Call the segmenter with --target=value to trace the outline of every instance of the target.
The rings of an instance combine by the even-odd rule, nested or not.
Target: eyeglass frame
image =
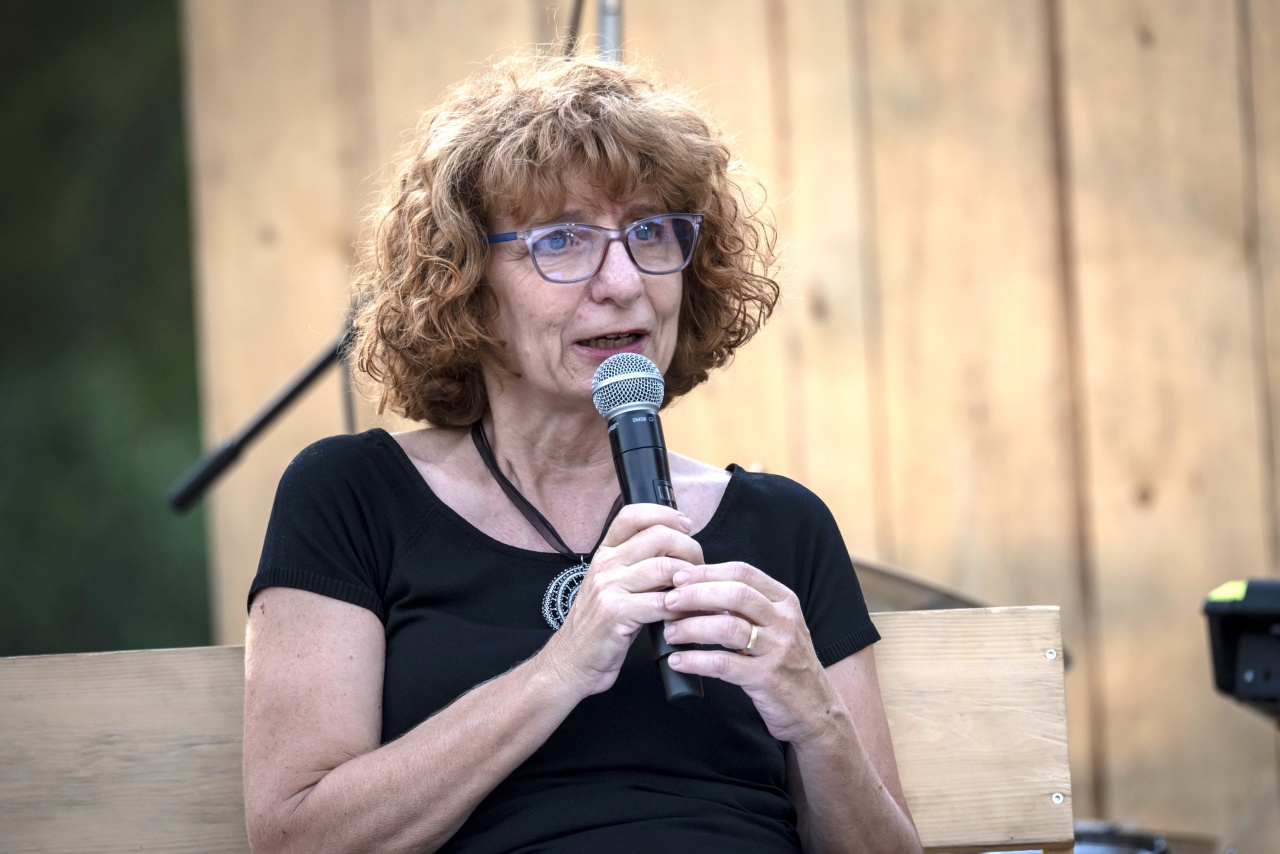
[[[620,229],[612,229],[592,224],[572,222],[556,223],[510,232],[488,235],[488,244],[495,244],[520,240],[525,242],[535,269],[541,278],[553,284],[572,284],[588,280],[598,274],[607,257],[609,245],[616,241],[621,242],[631,262],[639,272],[649,275],[666,275],[684,270],[691,262],[700,237],[700,229],[705,217],[700,214],[676,213],[664,213],[641,218]],[[534,235],[569,227],[584,228],[605,235],[606,239],[598,264],[589,274],[570,280],[551,279],[542,270],[538,263],[534,247]],[[664,218],[678,218],[692,223],[694,232],[688,257],[677,267],[661,272],[646,270],[637,262],[625,237],[634,227],[650,221]]]

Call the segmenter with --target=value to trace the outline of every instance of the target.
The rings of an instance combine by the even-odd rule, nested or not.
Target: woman
[[[818,499],[789,480],[670,457],[679,511],[655,505],[614,506],[619,492],[603,422],[589,399],[592,373],[613,352],[642,353],[664,370],[668,402],[693,388],[752,336],[774,306],[769,232],[742,198],[725,143],[689,101],[633,68],[594,61],[536,57],[507,60],[452,91],[424,120],[376,224],[359,281],[364,307],[356,322],[360,366],[385,384],[385,404],[434,427],[393,437],[382,431],[325,440],[300,453],[282,480],[252,591],[246,656],[245,793],[250,837],[259,851],[718,851],[919,850],[898,779],[870,646],[877,639],[833,519]],[[640,627],[662,621],[671,643],[708,645],[671,656],[673,669],[704,676],[706,697],[687,709],[666,703]],[[567,616],[556,609],[557,582],[577,563],[590,563]]]

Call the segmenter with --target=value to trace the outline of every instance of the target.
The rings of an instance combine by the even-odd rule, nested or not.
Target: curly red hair
[[[478,420],[489,407],[481,367],[486,360],[500,360],[503,344],[488,332],[494,304],[481,282],[488,257],[487,224],[497,211],[523,222],[551,216],[564,206],[567,176],[579,176],[614,200],[642,191],[655,195],[671,211],[700,213],[704,217],[698,249],[685,272],[676,351],[666,374],[666,404],[694,388],[754,335],[772,312],[780,290],[772,278],[774,231],[743,189],[751,180],[733,158],[724,137],[690,95],[663,81],[651,70],[594,59],[537,55],[508,58],[451,89],[438,105],[424,113],[399,165],[397,176],[372,218],[371,237],[362,248],[356,282],[360,308],[355,317],[353,346],[359,368],[383,385],[379,410],[389,407],[410,419],[440,426],[463,426]]]

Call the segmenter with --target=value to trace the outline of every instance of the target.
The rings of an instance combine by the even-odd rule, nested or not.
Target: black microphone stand
[[[575,55],[577,49],[581,26],[581,22],[584,0],[576,0],[571,10],[570,19],[562,47],[562,56],[571,57]]]
[[[342,358],[351,329],[349,321],[342,334],[322,352],[242,429],[218,448],[204,455],[170,486],[167,497],[170,507],[177,512],[183,512],[190,508],[229,467],[258,435],[290,406],[331,366]],[[352,420],[349,389],[344,389],[349,427]]]

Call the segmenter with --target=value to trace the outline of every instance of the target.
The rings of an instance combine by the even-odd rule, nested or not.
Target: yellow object
[[[1224,583],[1209,593],[1208,598],[1209,601],[1241,601],[1245,596],[1247,588],[1247,581],[1238,580]]]

